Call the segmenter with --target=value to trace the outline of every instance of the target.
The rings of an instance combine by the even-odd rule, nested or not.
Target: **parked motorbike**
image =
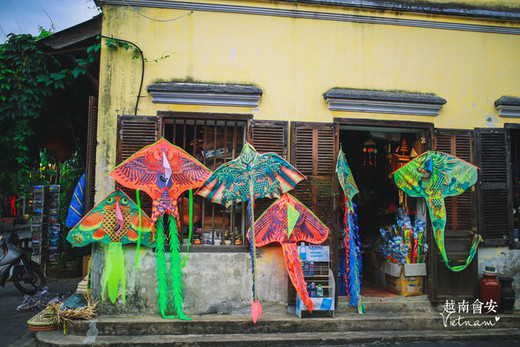
[[[0,257],[0,285],[4,287],[7,280],[12,278],[14,284],[17,289],[26,294],[32,295],[36,294],[39,290],[45,286],[46,280],[39,264],[31,260],[23,250],[7,241],[0,236],[0,247],[4,253]]]

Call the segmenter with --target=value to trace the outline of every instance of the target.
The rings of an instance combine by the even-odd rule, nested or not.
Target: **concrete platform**
[[[520,340],[520,314],[491,316],[487,315],[465,315],[457,321],[444,320],[439,312],[394,312],[368,311],[365,315],[349,312],[338,312],[335,317],[313,317],[301,319],[290,313],[282,305],[264,305],[264,314],[257,324],[253,324],[249,314],[223,315],[208,315],[192,316],[192,321],[167,320],[157,315],[100,316],[97,320],[88,322],[79,321],[67,329],[67,336],[62,331],[44,332],[37,332],[37,346],[186,346],[297,346],[405,343],[421,342],[456,341],[471,339],[484,340]],[[384,308],[384,302],[393,300],[384,300],[379,309]],[[482,322],[490,323],[482,326]],[[423,301],[418,297],[417,302]]]

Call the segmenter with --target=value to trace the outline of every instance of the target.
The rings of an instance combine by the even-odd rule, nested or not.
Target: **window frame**
[[[176,121],[183,121],[181,122],[191,121],[218,122],[244,122],[244,132],[243,136],[244,142],[249,140],[250,136],[249,132],[250,124],[253,116],[249,114],[210,113],[193,112],[157,111],[158,121],[159,137],[165,137],[165,128],[166,124],[175,124]],[[193,234],[189,249],[194,252],[231,252],[235,253],[244,252],[249,252],[249,244],[246,236],[249,225],[246,209],[246,203],[243,203],[242,212],[246,214],[244,230],[239,230],[242,234],[242,245],[226,245],[222,244],[218,245],[212,244],[210,245],[205,243],[199,244],[193,244]],[[213,240],[215,237],[215,228],[216,224],[213,222],[211,227],[207,228],[202,224],[201,232],[204,234],[206,229],[210,230]],[[187,251],[188,244],[181,244],[181,252]],[[183,149],[191,155],[193,155],[194,148],[189,149],[185,147]],[[206,208],[201,206],[203,216]],[[215,217],[216,212],[212,212],[212,218]],[[237,157],[240,153],[234,153],[236,154],[232,160]],[[206,162],[204,159],[201,163],[206,166]],[[207,199],[200,197],[205,201]],[[229,163],[229,160],[224,161]]]

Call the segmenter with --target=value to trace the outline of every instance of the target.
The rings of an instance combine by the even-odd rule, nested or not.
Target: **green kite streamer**
[[[181,264],[180,250],[180,246],[178,234],[177,221],[172,215],[169,215],[169,231],[170,251],[171,269],[171,273],[172,289],[174,297],[174,305],[179,319],[186,320],[192,320],[183,313],[182,281]]]
[[[156,226],[156,260],[157,262],[156,269],[158,288],[158,302],[159,310],[163,318],[178,318],[175,316],[167,316],[166,313],[168,309],[168,292],[167,269],[164,244],[165,244],[164,230],[163,217],[157,219]]]
[[[139,237],[137,242],[136,249],[135,269],[137,270],[138,268],[139,263],[140,247],[141,243],[142,227],[142,211],[140,201],[139,190],[136,190],[136,198],[139,211],[139,226],[138,233]]]
[[[115,303],[119,292],[119,284],[121,281],[122,297],[123,304],[125,304],[125,297],[126,289],[124,255],[121,243],[113,243],[108,244],[108,251],[106,255],[105,275],[102,287],[102,297],[104,302],[105,291],[108,289],[108,296],[111,302]]]

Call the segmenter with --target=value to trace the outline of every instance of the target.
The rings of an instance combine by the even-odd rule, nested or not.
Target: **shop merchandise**
[[[478,234],[474,234],[470,253],[464,265],[450,266],[444,245],[444,233],[446,222],[446,211],[443,198],[460,195],[476,183],[478,175],[478,168],[473,165],[454,156],[441,152],[427,151],[394,172],[394,179],[398,187],[411,197],[421,197],[425,199],[427,204],[436,242],[446,265],[451,271],[458,272],[464,270],[471,262],[476,253],[477,247],[483,238]]]
[[[273,153],[258,154],[251,144],[246,143],[240,154],[236,159],[222,165],[211,175],[197,193],[213,202],[221,204],[227,207],[242,202],[249,201],[248,210],[250,216],[251,234],[255,236],[254,225],[254,202],[256,198],[276,198],[295,187],[297,183],[306,178],[300,172],[277,154]],[[252,318],[255,323],[261,315],[262,309],[256,293],[256,279],[255,268],[256,250],[255,237],[252,237],[250,244],[251,250],[253,285],[253,301],[251,305]]]
[[[297,242],[302,241],[314,244],[320,244],[326,240],[329,234],[329,229],[304,205],[289,194],[287,193],[272,204],[257,220],[254,224],[256,243],[258,248],[273,242],[281,243],[287,271],[292,282],[299,296],[311,312],[313,308],[313,302],[308,298],[312,295],[308,291],[305,283],[304,274],[300,260],[303,255],[298,253]],[[251,229],[247,237],[251,240]],[[317,293],[315,285],[313,293]],[[310,276],[314,276],[314,268],[312,275],[306,274]]]
[[[151,221],[156,225],[157,274],[158,286],[158,301],[161,314],[164,318],[170,318],[191,319],[184,314],[183,309],[180,245],[178,231],[179,215],[177,205],[177,201],[180,194],[187,190],[199,188],[211,174],[211,171],[182,149],[161,138],[159,141],[140,150],[110,172],[111,176],[119,183],[128,188],[145,191],[153,200]],[[174,304],[177,315],[173,316],[166,315],[168,304],[168,284],[164,244],[165,240],[163,214],[169,214],[168,222],[171,264],[171,285],[173,292]]]
[[[121,190],[117,189],[106,197],[80,220],[70,231],[67,237],[67,241],[76,247],[82,247],[92,242],[100,242],[108,244],[108,250],[106,254],[106,260],[104,278],[102,284],[102,296],[103,300],[107,290],[110,302],[115,303],[119,293],[119,286],[121,282],[122,302],[125,303],[125,293],[126,283],[123,244],[132,243],[141,238],[144,246],[155,247],[153,224],[148,216],[140,211],[137,205]]]

